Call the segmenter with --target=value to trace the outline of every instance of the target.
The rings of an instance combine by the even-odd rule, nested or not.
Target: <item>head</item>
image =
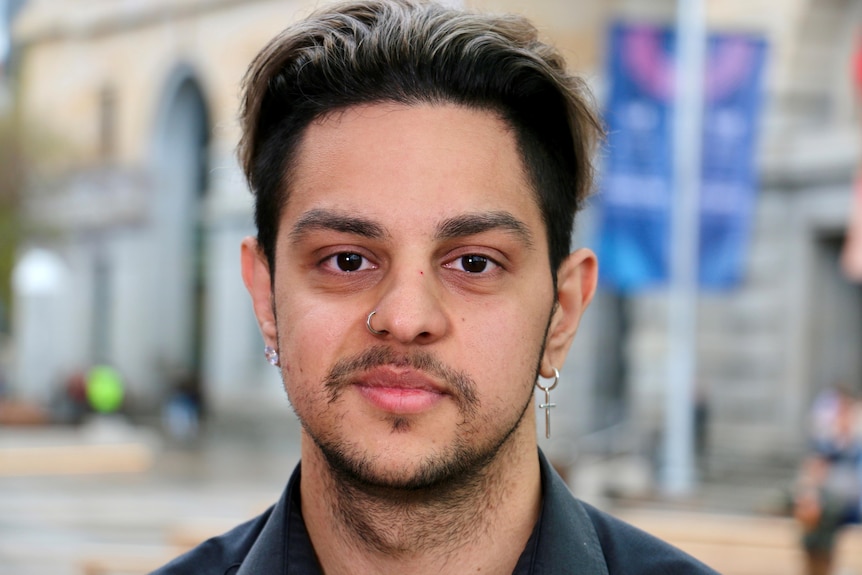
[[[564,59],[554,48],[538,40],[536,28],[519,16],[495,16],[465,13],[435,3],[406,0],[369,0],[330,5],[274,38],[253,61],[245,77],[241,115],[242,137],[239,148],[240,160],[255,198],[255,216],[259,244],[273,270],[275,265],[275,246],[282,209],[288,199],[296,155],[306,129],[316,119],[357,105],[388,102],[405,104],[448,103],[495,113],[514,131],[522,161],[546,226],[550,267],[554,275],[571,248],[570,242],[575,216],[593,187],[592,150],[602,130],[582,80],[566,72]]]
[[[243,273],[267,345],[278,348],[285,387],[304,428],[303,458],[308,439],[332,469],[366,484],[404,489],[445,485],[486,468],[506,446],[518,444],[535,458],[535,418],[530,407],[535,379],[560,367],[595,285],[595,258],[585,250],[569,254],[573,218],[592,185],[591,148],[600,130],[581,82],[565,72],[563,58],[536,38],[536,30],[521,18],[468,15],[429,2],[373,0],[331,5],[276,37],[254,60],[245,79],[240,156],[256,201],[257,238],[243,244]],[[365,323],[374,309],[373,328]]]

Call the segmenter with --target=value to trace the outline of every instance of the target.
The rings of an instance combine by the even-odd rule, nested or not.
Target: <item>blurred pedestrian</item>
[[[53,399],[53,405],[52,409],[54,422],[64,424],[80,424],[88,413],[93,411],[87,396],[87,370],[77,369],[67,375],[60,383]]]
[[[278,503],[258,518],[204,544],[159,571],[158,575],[329,573],[494,574],[605,573],[691,575],[715,572],[681,551],[574,498],[537,446],[535,396],[538,387],[542,429],[551,434],[552,394],[582,314],[594,294],[598,270],[590,250],[569,250],[574,216],[591,187],[592,144],[602,131],[583,81],[569,74],[561,54],[538,39],[536,29],[521,17],[472,14],[439,3],[408,0],[357,0],[325,7],[275,37],[254,60],[244,82],[241,159],[254,195],[258,236],[242,241],[242,272],[264,340],[266,360],[279,369],[287,394],[302,425],[301,460]]]
[[[709,443],[709,425],[711,412],[708,392],[702,384],[698,384],[695,389],[694,414],[693,419],[694,425],[695,453],[697,460],[702,472],[706,473],[708,469]]]
[[[832,570],[836,541],[842,527],[850,523],[859,522],[862,499],[862,482],[859,477],[862,466],[862,444],[859,400],[845,386],[836,386],[819,394],[812,407],[811,428],[811,448],[801,465],[794,504],[794,515],[802,527],[802,545],[805,553],[807,573],[811,575],[828,575]]]
[[[162,418],[164,427],[171,438],[181,443],[190,443],[197,439],[200,427],[201,409],[201,399],[197,382],[194,376],[189,374],[183,374],[175,378],[172,387],[172,391],[162,410]]]

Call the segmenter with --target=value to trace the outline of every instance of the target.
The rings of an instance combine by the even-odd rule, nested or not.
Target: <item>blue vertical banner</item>
[[[673,187],[672,150],[675,35],[670,28],[620,23],[611,28],[608,67],[609,89],[605,114],[608,136],[598,199],[600,237],[597,245],[603,287],[628,293],[667,285],[669,274],[669,245]],[[755,150],[757,121],[761,104],[766,42],[747,35],[711,35],[707,43],[700,208],[699,281],[702,288],[716,290],[733,288],[741,282],[756,198]]]

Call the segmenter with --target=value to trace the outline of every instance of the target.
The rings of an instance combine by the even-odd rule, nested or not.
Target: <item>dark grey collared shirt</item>
[[[512,575],[682,575],[717,574],[713,570],[675,548],[574,498],[563,481],[539,451],[542,477],[543,501],[540,517]],[[299,484],[301,468],[297,466],[280,500],[265,513],[221,536],[208,540],[151,575],[317,575],[322,574],[301,513]]]

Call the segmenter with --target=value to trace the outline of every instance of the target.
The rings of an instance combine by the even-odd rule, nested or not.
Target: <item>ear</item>
[[[276,323],[273,306],[273,300],[271,276],[269,265],[255,237],[246,237],[241,243],[241,264],[243,281],[251,297],[254,310],[265,344],[277,348],[277,336]]]
[[[565,360],[583,314],[596,291],[598,266],[595,254],[589,249],[579,249],[568,256],[559,268],[557,280],[557,304],[550,323],[541,368],[542,377],[553,377],[553,368],[561,369]]]

